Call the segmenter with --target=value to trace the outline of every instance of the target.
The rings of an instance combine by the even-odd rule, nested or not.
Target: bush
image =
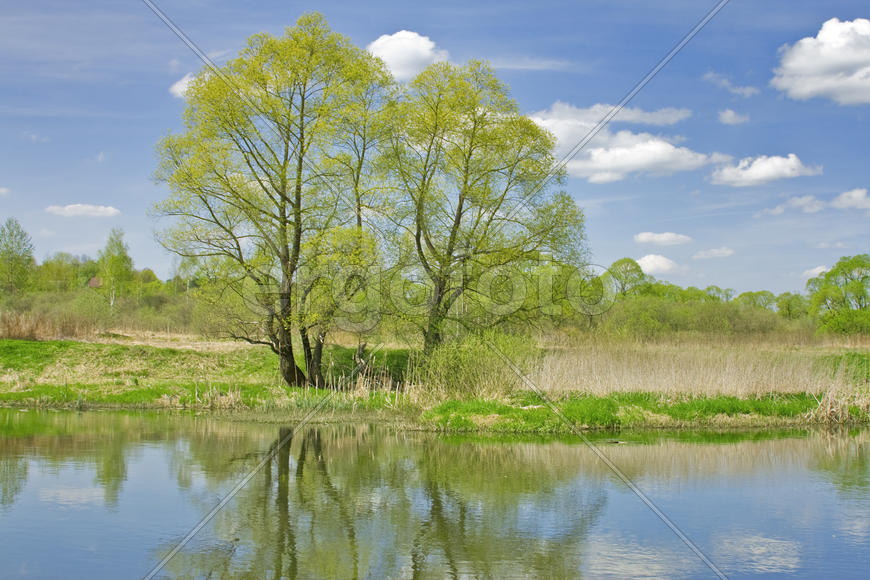
[[[503,395],[523,386],[519,375],[492,350],[494,346],[524,372],[528,371],[528,365],[536,359],[538,348],[530,337],[493,332],[488,332],[482,335],[468,335],[458,340],[445,343],[437,347],[427,356],[420,355],[411,362],[409,382],[431,393],[463,398],[484,398]]]

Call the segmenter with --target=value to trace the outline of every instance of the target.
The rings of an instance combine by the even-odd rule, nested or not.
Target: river
[[[590,435],[594,443],[685,536],[685,542],[583,442],[573,437],[549,438],[466,436],[400,431],[374,424],[311,425],[291,433],[292,426],[237,421],[205,415],[145,412],[73,412],[0,409],[0,578],[139,578],[147,576],[258,463],[250,479],[154,576],[160,578],[607,578],[715,577],[713,568],[689,547],[689,542],[727,577],[865,577],[870,567],[870,431],[826,430],[601,433]],[[288,445],[274,447],[292,433]]]

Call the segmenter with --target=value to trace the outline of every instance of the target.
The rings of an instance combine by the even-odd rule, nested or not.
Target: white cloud
[[[760,92],[757,87],[749,86],[734,86],[729,79],[723,75],[712,71],[710,71],[702,77],[704,80],[724,89],[733,94],[741,96],[746,98],[754,95]]]
[[[367,46],[367,50],[374,55],[381,58],[388,66],[397,80],[402,81],[409,81],[429,65],[433,63],[448,60],[449,56],[447,51],[438,48],[430,38],[409,30],[401,30],[391,35],[382,35]]]
[[[10,192],[11,194],[11,189],[7,187],[0,187],[0,196],[4,196],[9,194]]]
[[[749,121],[749,115],[741,115],[730,109],[719,111],[718,116],[719,122],[726,125],[736,125],[745,123]]]
[[[828,207],[844,210],[851,209],[870,210],[870,199],[866,188],[857,188],[840,194],[830,202],[826,202],[809,195],[791,197],[787,201],[772,208],[765,209],[756,213],[755,218],[764,215],[781,215],[788,209],[798,209],[806,213],[816,213]],[[830,246],[834,247],[844,247],[842,246]]]
[[[184,99],[190,83],[194,77],[194,73],[189,72],[169,87],[169,92],[173,97]]]
[[[95,157],[95,161],[98,163],[102,163],[105,159],[105,153],[101,150]]]
[[[806,195],[802,196],[797,196],[789,198],[786,202],[778,205],[773,208],[765,209],[755,214],[755,218],[764,215],[781,215],[788,209],[798,209],[807,214],[817,213],[826,207],[826,203],[818,199],[811,195]]]
[[[532,113],[528,116],[538,124],[553,132],[560,141],[568,142],[572,146],[581,139],[604,117],[613,109],[613,105],[598,103],[586,108],[582,108],[560,101],[556,101],[548,109]],[[610,123],[624,122],[658,126],[667,126],[675,124],[691,116],[691,109],[664,108],[653,111],[647,111],[637,108],[622,108]]]
[[[86,204],[70,204],[65,206],[52,205],[45,208],[47,213],[64,217],[112,217],[121,214],[120,210],[110,206],[106,206]]]
[[[665,175],[680,171],[694,170],[706,164],[723,161],[729,158],[718,154],[706,155],[678,145],[681,137],[668,137],[625,130],[613,133],[606,126],[596,136],[593,142],[596,146],[587,146],[577,158],[567,164],[569,174],[585,178],[590,182],[601,183],[621,180],[633,173]],[[566,155],[612,109],[611,105],[597,104],[587,108],[579,108],[569,104],[557,101],[548,109],[532,113],[528,116],[539,125],[551,131],[557,138],[558,155]],[[624,122],[659,126],[672,125],[690,116],[692,112],[686,109],[665,108],[654,111],[646,111],[634,108],[624,109],[613,119],[613,123]]]
[[[692,241],[692,238],[688,236],[671,232],[658,233],[648,232],[642,232],[634,235],[634,241],[637,243],[650,243],[664,246],[684,244]]]
[[[735,251],[728,247],[723,246],[723,247],[700,251],[696,252],[692,257],[695,259],[701,259],[722,258],[734,255]]]
[[[622,180],[632,173],[641,173],[657,175],[666,175],[682,171],[691,171],[713,162],[718,158],[693,151],[685,147],[678,147],[661,138],[648,134],[635,134],[625,131],[615,135],[622,141],[628,141],[623,145],[590,148],[580,159],[570,161],[567,166],[568,173],[585,178],[592,183],[604,183]]]
[[[841,21],[835,17],[824,22],[816,37],[805,37],[791,46],[785,45],[780,49],[781,59],[779,67],[775,69],[771,85],[784,92],[793,99],[803,100],[818,97],[826,97],[842,105],[870,104],[870,20],[859,18],[852,21]]]
[[[818,175],[822,173],[822,166],[806,167],[795,154],[791,153],[787,157],[762,155],[754,158],[748,157],[740,160],[736,166],[726,166],[716,169],[712,175],[712,183],[737,187],[757,186],[775,180],[801,176]]]
[[[675,262],[664,256],[657,254],[648,254],[636,260],[644,273],[648,275],[674,273],[683,269]]]
[[[813,248],[820,249],[842,249],[848,247],[844,242],[838,242],[819,242],[811,245]]]
[[[843,193],[836,197],[830,204],[833,207],[839,209],[866,209],[870,210],[870,198],[867,189],[863,188],[857,188]]]
[[[806,270],[802,273],[802,278],[807,279],[816,277],[828,271],[829,269],[828,267],[821,265],[816,267]]]

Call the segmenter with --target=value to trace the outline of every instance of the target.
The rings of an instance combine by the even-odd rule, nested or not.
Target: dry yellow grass
[[[530,377],[545,391],[557,397],[571,392],[601,396],[616,392],[654,392],[669,395],[715,396],[720,395],[748,397],[769,393],[811,392],[822,393],[856,390],[843,372],[834,372],[820,361],[823,356],[842,351],[831,344],[803,345],[799,348],[770,343],[754,343],[674,342],[643,343],[603,341],[589,343],[580,347],[549,349]]]

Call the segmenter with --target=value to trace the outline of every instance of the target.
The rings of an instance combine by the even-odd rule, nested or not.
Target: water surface
[[[302,429],[163,569],[159,578],[339,578],[710,577],[713,573],[577,439],[491,438],[400,432],[372,425],[330,425]],[[288,431],[279,425],[251,424],[204,416],[113,412],[45,412],[0,409],[0,576],[7,578],[136,578],[146,575]],[[864,577],[870,566],[870,434],[866,431],[793,431],[711,434],[685,432],[596,435],[601,448],[728,577]]]

